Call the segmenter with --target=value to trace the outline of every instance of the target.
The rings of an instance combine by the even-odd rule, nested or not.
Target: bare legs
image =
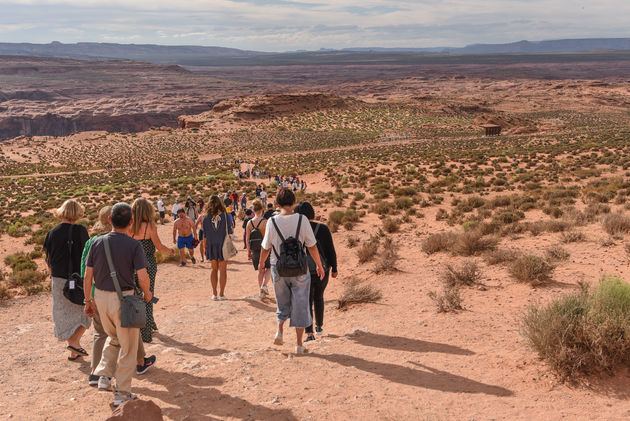
[[[73,347],[76,348],[81,348],[80,341],[81,338],[83,334],[84,334],[86,330],[83,326],[79,326],[72,335],[67,341],[68,345]],[[71,351],[70,353],[70,357],[74,358],[77,354]]]
[[[223,297],[227,281],[227,261],[212,260],[211,263],[212,270],[211,271],[211,284],[214,296]],[[217,291],[217,287],[221,287],[219,293]]]
[[[271,273],[270,269],[266,269],[264,273],[258,272],[258,279],[259,289],[263,286],[267,286],[271,277]]]
[[[180,250],[179,248],[180,258],[180,263],[186,263],[185,248],[181,248]]]
[[[303,337],[305,329],[306,328],[296,328],[296,332],[297,346],[303,346]],[[277,328],[277,332],[281,338],[283,335],[283,329],[284,321],[278,321]]]

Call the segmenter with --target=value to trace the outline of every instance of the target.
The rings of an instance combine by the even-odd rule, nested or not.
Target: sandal
[[[68,360],[71,361],[75,361],[79,358],[83,356],[79,354],[75,355],[74,357],[68,356]]]
[[[68,345],[67,348],[67,349],[81,356],[87,356],[89,355],[84,348],[76,348],[72,346]]]

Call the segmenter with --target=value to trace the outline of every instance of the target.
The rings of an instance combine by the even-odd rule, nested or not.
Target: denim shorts
[[[271,273],[277,305],[277,320],[283,322],[290,318],[290,326],[297,328],[305,328],[312,325],[312,318],[310,312],[310,305],[309,300],[311,277],[309,272],[301,276],[295,277],[280,277],[275,265],[271,265]]]

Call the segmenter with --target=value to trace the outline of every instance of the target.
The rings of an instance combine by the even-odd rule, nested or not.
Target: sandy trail
[[[569,291],[574,285],[562,283],[539,289],[513,283],[503,273],[487,269],[484,280],[487,290],[469,289],[465,290],[465,311],[456,315],[437,315],[426,293],[437,288],[437,276],[449,256],[427,256],[421,253],[411,233],[398,236],[402,244],[414,244],[401,249],[400,272],[378,276],[358,265],[354,251],[340,246],[340,278],[331,281],[327,293],[325,336],[307,345],[311,353],[302,357],[293,356],[294,332],[287,331],[285,346],[277,347],[272,344],[275,327],[274,301],[260,301],[257,296],[255,272],[242,251],[228,267],[227,302],[210,301],[209,264],[205,263],[180,268],[173,264],[160,264],[157,275],[155,316],[159,331],[147,351],[158,356],[157,365],[144,376],[134,378],[133,389],[141,398],[155,400],[169,420],[229,420],[452,419],[503,419],[520,420],[543,419],[623,419],[630,415],[630,404],[627,399],[627,373],[587,388],[570,388],[554,380],[526,346],[518,331],[517,321],[527,304]],[[53,339],[50,293],[11,301],[0,308],[0,419],[35,420],[104,419],[110,412],[111,395],[87,387],[88,361],[68,363],[63,344]],[[382,288],[385,297],[381,303],[353,307],[347,311],[337,311],[335,299],[353,274]],[[585,272],[595,265],[589,252],[576,255]],[[161,238],[170,244],[171,224],[160,227]],[[88,333],[82,343],[90,353],[92,335]],[[433,224],[422,221],[419,229],[427,229]],[[375,230],[373,222],[364,226],[366,231]],[[336,240],[339,244],[346,236],[337,233]],[[618,261],[602,262],[618,267]],[[541,236],[536,241],[551,242]]]

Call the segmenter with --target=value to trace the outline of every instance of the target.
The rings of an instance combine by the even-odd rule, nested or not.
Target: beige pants
[[[104,329],[97,309],[94,316],[93,321],[94,332],[93,333],[93,342],[91,368],[93,375],[102,358],[102,353],[108,336]],[[139,338],[137,357],[137,362],[143,361],[146,354],[141,337]]]
[[[105,291],[96,289],[94,298],[99,314],[102,326],[108,337],[102,352],[102,357],[94,374],[99,376],[116,377],[116,392],[131,393],[131,382],[135,370],[139,339],[139,328],[121,328],[121,307],[119,298],[116,292]],[[123,291],[123,295],[133,294],[133,291]]]

